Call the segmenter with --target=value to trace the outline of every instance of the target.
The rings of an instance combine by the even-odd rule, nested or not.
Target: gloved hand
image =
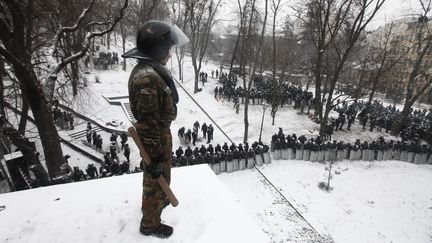
[[[146,165],[145,170],[148,174],[150,174],[153,179],[157,179],[163,172],[164,167],[163,158],[163,153],[156,158],[154,159],[150,165]]]

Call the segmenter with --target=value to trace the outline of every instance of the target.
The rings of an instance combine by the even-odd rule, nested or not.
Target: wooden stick
[[[151,158],[145,149],[139,136],[134,127],[130,127],[129,129],[128,127],[128,131],[135,143],[139,149],[141,156],[148,167],[151,163]],[[170,188],[166,180],[162,174],[161,176],[160,176],[156,179],[165,194],[169,200],[172,206],[175,207],[177,206],[179,202]]]

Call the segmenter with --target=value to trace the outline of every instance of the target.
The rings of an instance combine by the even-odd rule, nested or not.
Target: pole
[[[261,142],[262,131],[263,127],[264,116],[266,108],[263,104],[263,110],[262,119],[260,131],[259,142]]]

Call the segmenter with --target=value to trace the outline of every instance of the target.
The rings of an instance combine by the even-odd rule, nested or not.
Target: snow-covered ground
[[[274,161],[270,164],[259,168],[262,172],[282,193],[318,232],[324,232],[332,237],[335,242],[432,242],[432,191],[430,187],[432,183],[432,165],[418,165],[397,161],[375,162],[351,162],[347,161],[339,162],[333,165],[331,185],[334,189],[330,192],[326,192],[318,188],[318,183],[322,181],[327,182],[328,165],[324,164],[296,160],[292,161]],[[281,220],[286,212],[275,211],[274,205],[281,202],[275,200],[273,204],[268,204],[269,198],[259,196],[269,194],[269,188],[255,183],[260,174],[256,171],[240,171],[234,176],[230,174],[222,174],[218,178],[227,183],[258,221],[275,236],[271,239],[279,239],[285,242],[292,239],[292,235],[300,231],[298,225],[292,225],[289,218],[285,221]],[[275,221],[263,221],[261,216],[273,212]],[[283,233],[272,229],[281,223],[285,226]],[[294,214],[288,214],[295,221],[298,217]]]
[[[0,195],[0,206],[5,206],[4,210],[0,209],[0,242],[72,242],[110,242],[114,243],[123,242],[161,242],[160,238],[144,237],[138,230],[141,217],[141,193],[142,173],[128,175],[48,187]],[[173,169],[172,173],[173,179],[171,187],[179,200],[179,205],[175,208],[168,206],[164,211],[162,217],[163,222],[174,227],[174,233],[169,239],[162,241],[175,243],[182,242],[228,243],[247,242],[271,242],[238,201],[236,197],[224,184],[220,182],[207,165],[200,165]]]
[[[247,170],[229,174],[223,173],[218,176],[236,195],[248,212],[272,242],[329,242],[333,240],[339,242],[432,242],[432,191],[430,187],[432,180],[432,167],[428,165],[417,165],[394,161],[388,162],[338,162],[333,169],[341,174],[333,174],[331,185],[334,189],[330,192],[325,192],[318,189],[318,183],[325,180],[328,173],[325,169],[326,165],[302,161],[273,161],[273,163],[257,169]],[[131,65],[125,73],[117,65],[114,70],[100,71],[87,75],[88,90],[74,101],[74,109],[103,124],[111,120],[116,120],[126,125],[130,123],[120,106],[110,105],[103,97],[127,95],[127,84]],[[221,65],[209,62],[202,68],[209,73],[209,82],[204,84],[203,90],[192,96],[235,143],[243,142],[243,111],[236,115],[232,102],[214,99],[213,91],[217,85],[217,80],[211,78],[211,70],[215,70]],[[318,135],[319,126],[290,106],[279,109],[273,127],[269,110],[265,113],[262,137],[263,142],[269,143],[272,136],[281,126],[286,134],[304,134],[308,137]],[[181,144],[176,135],[179,128],[183,126],[190,130],[195,121],[212,123],[193,101],[179,86],[180,102],[178,106],[178,117],[172,126],[174,150]],[[382,136],[387,139],[398,139],[388,134],[364,130],[356,123],[350,132],[345,131],[335,132],[334,139],[352,142],[358,138],[369,141]],[[262,111],[261,106],[249,106],[249,144],[259,139]],[[193,69],[188,56],[185,62],[183,87],[190,93],[193,89]],[[194,226],[207,223],[198,218],[191,217],[187,223],[184,218],[175,223],[178,227],[189,226],[184,232],[191,235],[196,230]],[[77,154],[72,154],[71,163],[84,169],[87,160]],[[216,126],[213,145],[229,141]],[[131,169],[139,163],[139,154],[133,144],[131,154]],[[188,217],[175,209],[170,209],[164,214],[168,217]],[[100,181],[117,180],[126,180],[122,176]],[[139,186],[131,183],[132,190],[140,190]],[[116,214],[110,217],[117,220],[123,217]],[[103,136],[104,141],[110,140],[107,132]],[[94,83],[96,74],[102,83]],[[4,199],[5,195],[0,195],[0,207]],[[139,205],[138,198],[136,202],[128,201],[135,206]],[[175,76],[176,70],[174,60],[172,71]],[[85,124],[75,129],[85,130]],[[77,144],[82,144],[81,140],[71,141]],[[198,142],[197,147],[206,142]],[[179,186],[177,190],[187,189]],[[106,210],[112,210],[108,204]],[[260,242],[255,239],[248,242]],[[188,171],[189,167],[181,169]],[[232,216],[227,221],[234,220]],[[108,144],[104,142],[105,149]]]

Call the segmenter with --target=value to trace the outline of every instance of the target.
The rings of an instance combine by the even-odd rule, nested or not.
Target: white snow
[[[174,234],[166,240],[141,235],[138,229],[141,216],[141,208],[142,174],[140,173],[69,184],[48,187],[0,195],[0,206],[6,206],[5,210],[0,211],[0,242],[7,242],[150,242],[203,242],[208,243],[233,242],[271,242],[248,214],[229,189],[219,181],[207,165],[185,167],[172,169],[172,188],[179,200],[179,206],[175,208],[169,206],[163,211],[162,218],[163,222],[174,227]]]
[[[318,188],[318,183],[322,181],[327,182],[328,172],[325,168],[329,165],[304,161],[284,161],[280,160],[259,168],[265,175],[299,211],[318,232],[331,235],[335,242],[432,242],[432,191],[430,187],[432,183],[432,165],[417,165],[398,161],[376,162],[355,162],[343,161],[333,165],[332,179],[330,184],[334,189],[330,192],[325,192]],[[282,213],[287,214],[289,219],[295,222],[298,221],[298,215],[281,210],[271,202],[270,196],[261,197],[257,196],[271,194],[269,187],[256,182],[261,177],[257,171],[239,171],[233,176],[229,174],[223,174],[218,177],[228,184],[241,201],[255,218],[270,231],[273,239],[288,239],[288,235],[300,235],[303,225],[301,223],[294,225],[289,221],[283,221]],[[283,224],[283,232],[273,229],[279,224]],[[265,215],[272,212],[276,215],[266,218]],[[277,194],[273,200],[278,203],[284,203],[277,200]],[[298,242],[303,242],[307,240],[292,240]],[[334,174],[337,170],[341,174]],[[303,235],[303,239],[308,239]]]
[[[18,152],[13,152],[9,154],[5,154],[4,157],[5,161],[9,161],[23,156],[22,152],[20,151],[16,151]]]

